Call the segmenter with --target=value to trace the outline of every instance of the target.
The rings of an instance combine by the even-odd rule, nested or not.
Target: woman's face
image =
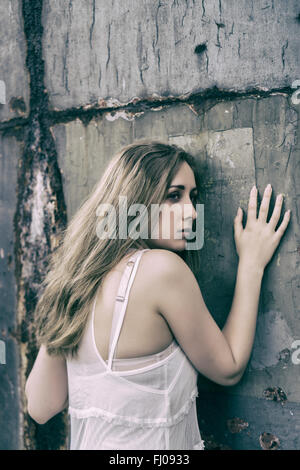
[[[176,174],[167,190],[167,195],[166,199],[160,206],[158,235],[157,233],[155,237],[148,241],[152,248],[162,248],[174,251],[184,251],[186,246],[186,241],[187,231],[185,234],[183,229],[192,230],[192,224],[197,216],[195,208],[196,203],[197,191],[195,180],[194,173],[190,166],[184,161]]]

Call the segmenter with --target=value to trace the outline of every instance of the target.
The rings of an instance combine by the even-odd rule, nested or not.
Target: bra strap
[[[131,256],[127,262],[126,266],[122,275],[117,294],[115,301],[115,303],[111,330],[109,347],[108,368],[111,369],[112,367],[112,363],[115,352],[116,346],[120,333],[123,322],[128,301],[129,293],[137,270],[139,262],[144,251],[148,251],[150,249],[143,249],[137,251]]]

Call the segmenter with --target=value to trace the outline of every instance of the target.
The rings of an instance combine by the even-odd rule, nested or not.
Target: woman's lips
[[[192,233],[192,230],[187,229],[185,230],[180,231],[179,233],[181,232],[184,237],[187,238],[185,237],[190,237]]]

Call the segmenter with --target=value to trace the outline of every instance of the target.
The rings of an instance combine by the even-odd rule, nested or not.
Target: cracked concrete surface
[[[0,103],[0,121],[7,120],[21,116],[28,115],[29,105],[29,77],[25,71],[26,48],[25,37],[23,30],[21,4],[19,1],[15,2],[8,0],[3,0],[0,5],[0,41],[1,45],[0,52],[0,80],[4,81],[6,89],[6,105]]]
[[[298,2],[294,0],[228,2],[219,0],[205,1],[196,0],[176,1],[139,1],[139,8],[133,8],[132,0],[125,0],[121,2],[91,1],[85,3],[59,0],[54,3],[49,0],[44,0],[43,20],[45,31],[43,40],[46,64],[45,84],[50,94],[51,108],[58,109],[77,107],[103,99],[116,99],[121,103],[129,102],[133,97],[143,98],[155,93],[161,96],[178,96],[184,93],[193,93],[216,87],[221,90],[246,91],[250,89],[270,90],[276,88],[290,87],[299,72],[299,52],[300,47],[298,15]],[[195,54],[195,48],[205,42],[207,49],[200,54]]]

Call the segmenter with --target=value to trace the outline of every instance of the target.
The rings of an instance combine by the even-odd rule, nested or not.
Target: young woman
[[[238,209],[234,222],[234,238],[239,259],[233,303],[224,328],[220,330],[206,306],[195,276],[199,252],[187,248],[189,229],[194,230],[198,215],[197,204],[201,190],[201,182],[193,157],[178,147],[158,142],[144,141],[127,146],[112,159],[100,181],[69,223],[61,243],[53,254],[44,285],[44,290],[36,306],[37,330],[40,350],[25,386],[29,415],[41,425],[68,406],[70,416],[71,449],[204,449],[197,421],[196,404],[198,372],[221,385],[232,386],[240,380],[248,363],[253,345],[261,283],[265,267],[272,257],[289,223],[288,211],[276,231],[281,212],[282,199],[277,198],[272,217],[266,223],[272,187],[266,187],[257,219],[257,191],[254,186],[250,194],[246,227],[242,226],[242,209]],[[142,237],[136,230],[136,203],[145,209],[139,220]],[[113,208],[109,219],[113,224],[105,234],[103,223],[109,208]],[[157,222],[151,218],[151,207],[159,207]],[[124,200],[128,211],[124,216]],[[124,227],[128,229],[128,235],[124,237]]]

